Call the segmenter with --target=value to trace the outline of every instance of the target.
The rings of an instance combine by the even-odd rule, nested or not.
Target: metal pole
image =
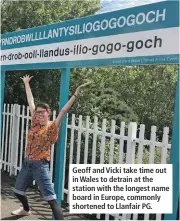
[[[56,156],[55,175],[55,190],[57,195],[57,199],[60,204],[61,204],[62,198],[62,192],[63,186],[62,188],[63,182],[64,164],[64,156],[66,145],[66,141],[67,123],[67,114],[62,121],[60,131],[59,138],[57,143]],[[64,69],[61,74],[61,79],[60,96],[60,100],[59,109],[61,110],[64,105],[66,104],[68,100],[70,76],[70,69]]]
[[[1,131],[2,133],[2,124],[3,126],[2,119],[3,119],[2,116],[4,104],[4,95],[5,81],[5,71],[1,71],[1,85],[0,83],[1,87],[1,109],[0,114],[1,112],[0,117],[0,133],[2,137]]]

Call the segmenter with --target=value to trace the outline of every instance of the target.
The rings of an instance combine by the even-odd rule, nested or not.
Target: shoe
[[[22,207],[18,209],[14,211],[13,210],[11,214],[14,215],[18,215],[29,216],[31,213],[31,211],[25,211]]]

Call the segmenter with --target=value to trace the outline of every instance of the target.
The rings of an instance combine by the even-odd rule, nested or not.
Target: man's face
[[[46,109],[39,107],[38,107],[35,112],[35,116],[38,121],[39,119],[40,124],[44,124],[48,121],[49,117],[49,113]]]

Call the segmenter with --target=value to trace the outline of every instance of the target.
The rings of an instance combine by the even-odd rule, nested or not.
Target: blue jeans
[[[30,184],[35,180],[38,185],[40,189],[41,193],[46,201],[48,201],[56,199],[56,195],[54,190],[54,186],[50,178],[49,165],[47,161],[43,160],[39,161],[35,160],[31,160],[25,159],[23,163],[22,168],[17,178],[14,190],[14,192],[20,194],[20,195],[24,195],[29,185]]]

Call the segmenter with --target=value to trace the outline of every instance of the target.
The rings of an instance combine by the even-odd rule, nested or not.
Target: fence
[[[129,164],[138,163],[138,164],[147,163],[151,164],[156,163],[169,163],[169,154],[171,146],[169,143],[169,128],[165,126],[163,133],[162,142],[156,140],[156,126],[151,126],[151,133],[149,141],[145,139],[145,125],[141,124],[138,128],[137,123],[132,122],[127,126],[124,121],[118,126],[114,120],[110,122],[105,119],[101,123],[96,116],[92,122],[89,116],[86,117],[86,121],[84,121],[82,116],[77,117],[73,114],[68,116],[67,133],[64,170],[63,189],[64,194],[63,195],[65,201],[69,203],[68,190],[68,168],[70,163],[83,164],[89,163],[94,164],[106,164],[110,163],[121,164],[125,163]],[[21,168],[27,141],[27,134],[31,117],[29,115],[29,107],[22,106],[15,104],[14,105],[4,104],[3,121],[2,138],[1,161],[1,169],[5,171],[9,172],[10,176],[13,175],[17,176],[18,173]],[[114,217],[114,219],[119,220],[131,219],[135,220],[139,219],[148,220],[151,218],[149,214],[105,214],[107,215],[100,214],[96,214],[96,219],[102,219],[109,220],[110,216]],[[51,180],[54,181],[55,147],[53,144],[50,165]],[[154,214],[152,218],[158,220],[162,219],[162,214]],[[53,111],[52,118],[51,120],[54,120],[56,116],[56,111]]]

